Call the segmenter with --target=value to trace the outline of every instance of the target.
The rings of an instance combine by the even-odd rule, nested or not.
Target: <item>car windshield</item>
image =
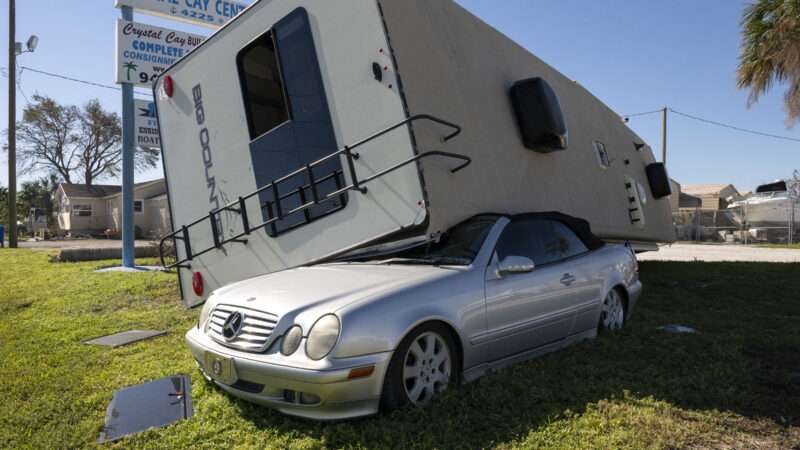
[[[387,264],[421,264],[444,265],[470,265],[478,253],[485,239],[499,216],[478,216],[461,223],[442,235],[437,239],[421,242],[417,245],[392,252],[387,252],[377,255],[372,254],[352,257],[348,260]]]

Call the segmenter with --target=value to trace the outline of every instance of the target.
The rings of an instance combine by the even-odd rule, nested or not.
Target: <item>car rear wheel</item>
[[[611,289],[607,295],[603,303],[600,319],[599,327],[601,331],[610,331],[612,332],[620,329],[624,326],[625,318],[625,306],[621,294],[618,289]]]
[[[448,329],[438,324],[425,324],[412,331],[400,344],[393,355],[384,384],[382,404],[385,410],[392,410],[410,403],[416,406],[425,406],[436,396],[445,390],[456,378],[458,362],[453,339]]]

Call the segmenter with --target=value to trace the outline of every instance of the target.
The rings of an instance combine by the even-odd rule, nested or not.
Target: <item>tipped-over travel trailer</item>
[[[165,241],[174,240],[183,296],[189,306],[203,302],[214,289],[238,280],[322,260],[370,244],[412,237],[433,236],[476,214],[557,211],[587,219],[596,235],[606,240],[627,241],[642,248],[673,239],[668,177],[644,141],[631,131],[614,112],[583,88],[453,2],[416,0],[264,0],[256,2],[161,75],[154,85],[174,231]]]

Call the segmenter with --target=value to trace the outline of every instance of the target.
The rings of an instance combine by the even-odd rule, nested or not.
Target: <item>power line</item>
[[[118,87],[94,82],[71,77],[66,75],[58,74],[37,69],[32,68],[25,66],[21,66],[21,69],[44,75],[83,84],[101,88],[109,89],[118,91],[122,90]]]
[[[634,117],[649,115],[663,112],[663,108],[660,109],[651,111],[641,112],[630,114],[626,114],[622,116],[623,118],[628,119]]]
[[[669,108],[669,111],[673,113],[687,118],[705,123],[738,131],[756,135],[778,139],[795,142],[800,142],[800,138],[795,138],[767,133],[735,126],[699,117],[685,113]]]
[[[20,75],[25,70],[27,70],[39,74],[69,81],[100,88],[118,91],[122,91],[120,87],[81,79],[57,73],[50,72],[25,66],[21,66]],[[138,94],[143,95],[150,95],[150,92],[137,91]],[[2,69],[7,69],[3,67]]]
[[[670,112],[687,118],[705,123],[738,131],[761,136],[795,142],[800,142],[800,138],[795,138],[767,133],[727,124],[681,112],[671,108],[667,108]],[[27,66],[21,66],[20,75],[26,70],[43,75],[96,87],[118,91],[122,89],[118,87],[80,79],[60,74],[54,73],[32,68]],[[628,114],[621,116],[626,119],[655,114],[662,113],[664,109],[656,109],[658,110],[647,111]],[[6,67],[0,67],[0,70],[7,71]],[[21,83],[18,83],[18,88],[22,91]],[[142,94],[142,92],[137,93]]]
[[[22,87],[22,75],[24,71],[24,69],[20,69],[19,71],[16,79],[17,83],[17,88],[25,100],[28,105],[30,104],[30,101],[28,97]]]

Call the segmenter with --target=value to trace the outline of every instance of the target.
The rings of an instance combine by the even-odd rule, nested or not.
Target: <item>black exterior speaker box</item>
[[[653,196],[657,199],[671,195],[671,187],[669,177],[667,173],[665,165],[663,163],[657,162],[658,163],[653,163],[646,166],[646,173]]]
[[[556,94],[549,84],[543,78],[537,77],[516,82],[512,87],[510,93],[518,125],[526,148],[542,153],[565,150],[568,143],[568,131],[562,110]]]

